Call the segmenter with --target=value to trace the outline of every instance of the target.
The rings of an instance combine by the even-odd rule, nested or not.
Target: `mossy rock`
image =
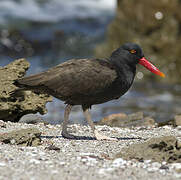
[[[17,87],[13,85],[14,80],[24,76],[29,67],[29,63],[27,60],[23,59],[18,59],[20,60],[16,60],[4,67],[0,67],[0,119],[4,120],[5,121],[10,121],[17,122],[22,116],[26,114],[33,113],[33,114],[38,112],[44,115],[47,111],[46,107],[45,107],[47,102],[52,101],[52,97],[46,94],[36,94],[30,91],[23,92],[18,96],[12,94],[13,91],[17,89]]]

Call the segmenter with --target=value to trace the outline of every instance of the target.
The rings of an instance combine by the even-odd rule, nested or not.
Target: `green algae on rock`
[[[52,101],[52,97],[48,95],[44,94],[36,94],[30,91],[24,92],[17,96],[16,95],[12,95],[12,91],[14,91],[17,87],[13,85],[13,81],[19,78],[24,76],[26,72],[29,67],[29,63],[27,60],[23,59],[20,59],[16,60],[4,67],[0,67],[0,119],[4,120],[5,121],[10,121],[17,122],[20,118],[22,116],[26,114],[39,112],[44,115],[47,111],[45,106],[47,102]]]
[[[0,135],[0,141],[7,144],[17,145],[26,146],[37,146],[41,144],[41,137],[40,139],[41,132],[36,128],[29,128],[25,129],[15,130],[13,131],[1,134]]]
[[[155,138],[151,138],[151,139],[145,142],[137,144],[133,144],[128,147],[122,149],[116,156],[116,158],[122,158],[127,160],[136,159],[140,161],[146,160],[150,160],[158,162],[162,162],[165,161],[169,163],[181,163],[181,142],[176,137],[172,136],[165,136],[163,137]]]

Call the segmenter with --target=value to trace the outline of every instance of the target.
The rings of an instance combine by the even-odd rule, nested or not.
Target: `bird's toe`
[[[97,140],[107,140],[114,141],[118,141],[118,139],[116,138],[107,137],[107,136],[100,134],[97,130],[96,132],[96,129],[94,133]]]
[[[76,136],[73,135],[68,133],[69,132],[63,132],[63,130],[61,134],[62,136],[63,137],[67,139],[77,139]]]

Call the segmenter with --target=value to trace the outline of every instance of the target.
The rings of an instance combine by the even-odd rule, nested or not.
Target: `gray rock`
[[[21,123],[34,124],[42,122],[44,122],[43,118],[36,114],[27,114],[23,116],[22,116],[20,120],[18,121]]]

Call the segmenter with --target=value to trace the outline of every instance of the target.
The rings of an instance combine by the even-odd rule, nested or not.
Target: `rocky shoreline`
[[[160,123],[155,123],[155,120],[148,116],[144,116],[143,112],[139,112],[127,115],[122,113],[112,114],[104,118],[96,123],[96,128],[108,137],[116,137],[119,141],[100,141],[96,140],[91,132],[90,127],[77,124],[70,125],[69,129],[74,135],[79,136],[79,140],[74,140],[64,139],[61,135],[62,126],[60,124],[52,125],[34,112],[39,112],[42,114],[46,113],[46,103],[52,100],[51,96],[40,94],[36,94],[28,91],[17,95],[11,93],[17,88],[13,84],[14,80],[24,76],[30,64],[24,59],[19,59],[0,69],[0,95],[0,120],[0,137],[0,179],[33,179],[37,180],[46,179],[56,179],[77,180],[84,179],[88,180],[97,179],[137,179],[141,180],[150,179],[161,179],[168,180],[181,178],[181,115],[176,115],[174,119],[168,122]]]
[[[165,161],[161,162],[156,162],[144,159],[133,159],[125,160],[121,157],[116,155],[125,152],[124,148],[128,148],[135,144],[142,144],[149,141],[150,139],[155,138],[171,136],[176,138],[179,143],[181,139],[180,126],[173,128],[172,126],[154,127],[145,127],[145,126],[130,128],[124,128],[104,126],[96,126],[101,133],[113,137],[117,137],[119,141],[98,141],[94,139],[89,127],[76,124],[70,126],[69,130],[74,134],[83,137],[79,140],[70,140],[62,138],[61,133],[61,125],[53,125],[41,123],[37,124],[15,123],[0,121],[0,134],[2,135],[9,132],[25,129],[37,129],[40,133],[41,143],[37,146],[31,146],[31,144],[21,145],[15,145],[15,141],[11,141],[10,143],[0,142],[0,179],[65,179],[69,180],[92,179],[146,179],[165,179],[163,180],[177,179],[181,179],[181,166],[180,162],[169,163]],[[30,135],[32,137],[31,132]]]

